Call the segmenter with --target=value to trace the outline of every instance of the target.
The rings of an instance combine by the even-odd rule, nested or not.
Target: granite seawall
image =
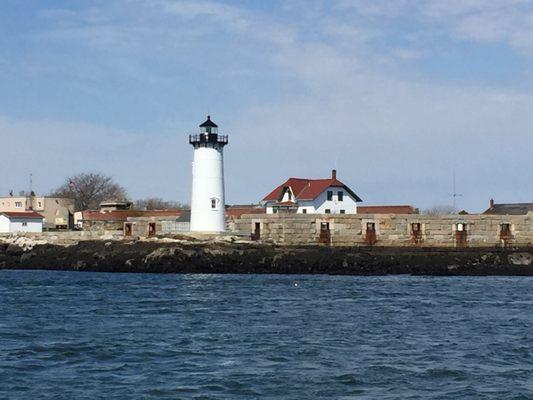
[[[450,276],[455,275],[516,275],[533,276],[533,247],[499,248],[495,247],[455,249],[451,248],[359,247],[295,246],[280,246],[239,241],[200,241],[176,239],[157,239],[148,241],[136,240],[86,240],[64,244],[24,241],[0,242],[0,269],[32,269],[144,273],[211,273],[310,274],[374,275],[401,274]]]

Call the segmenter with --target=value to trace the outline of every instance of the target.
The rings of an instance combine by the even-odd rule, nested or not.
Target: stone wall
[[[128,217],[127,222],[124,223],[124,236],[142,237],[146,237],[150,236],[150,224],[153,224],[154,230],[152,231],[153,235],[168,234],[174,234],[186,232],[190,230],[190,222],[178,222],[176,218],[170,219],[166,217]],[[132,228],[129,230],[125,229],[128,224]]]
[[[282,245],[308,245],[322,242],[334,246],[372,246],[400,247],[408,246],[431,247],[481,247],[504,246],[531,246],[533,242],[533,213],[523,216],[471,215],[432,216],[415,214],[403,215],[378,215],[364,214],[331,216],[314,214],[245,215],[235,222],[234,233],[253,235],[257,223],[260,227],[260,239]],[[374,224],[374,239],[371,231],[366,230]],[[507,226],[510,232],[504,231]],[[419,233],[414,232],[418,228]]]
[[[24,233],[0,234],[0,243],[16,244],[22,247],[37,245],[51,244],[56,245],[72,245],[84,241],[117,240],[122,239],[123,235],[121,231],[104,231],[100,232],[82,231],[62,231],[58,232]]]

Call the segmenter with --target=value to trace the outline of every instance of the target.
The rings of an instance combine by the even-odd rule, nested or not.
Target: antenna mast
[[[26,203],[27,205],[27,209],[29,210],[33,210],[33,184],[32,173],[30,173],[29,178],[29,192],[26,197],[27,199]]]
[[[454,170],[453,173],[453,193],[450,195],[453,199],[453,208],[455,212],[457,210],[456,205],[457,196],[458,197],[462,197],[463,195],[459,193],[457,193],[456,188],[456,174]]]

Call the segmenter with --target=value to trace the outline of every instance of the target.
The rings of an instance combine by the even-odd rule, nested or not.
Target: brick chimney
[[[494,206],[494,200],[492,197],[489,202],[489,209],[492,209]]]
[[[337,177],[337,171],[334,169],[333,169],[331,174],[331,178],[334,179],[338,178]]]

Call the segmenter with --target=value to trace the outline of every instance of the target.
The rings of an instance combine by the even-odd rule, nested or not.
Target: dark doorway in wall
[[[467,247],[467,225],[464,223],[457,223],[456,226],[455,238],[456,242],[456,247]]]
[[[500,238],[502,242],[503,245],[506,246],[511,242],[513,238],[511,230],[511,225],[508,223],[502,223],[500,226]]]
[[[256,222],[254,225],[254,231],[252,234],[252,240],[256,241],[261,239],[261,224],[260,222]]]
[[[149,223],[148,228],[148,236],[155,236],[156,234],[156,223]]]
[[[414,244],[420,244],[422,241],[422,234],[421,223],[412,223],[411,226],[411,239]]]
[[[377,242],[377,238],[375,224],[374,222],[367,222],[366,226],[365,239],[365,244],[371,246]]]
[[[132,234],[132,224],[130,223],[125,223],[124,228],[124,234],[126,237],[130,237]]]
[[[331,242],[331,238],[330,227],[329,222],[321,222],[320,225],[319,243],[326,244],[330,244]]]

